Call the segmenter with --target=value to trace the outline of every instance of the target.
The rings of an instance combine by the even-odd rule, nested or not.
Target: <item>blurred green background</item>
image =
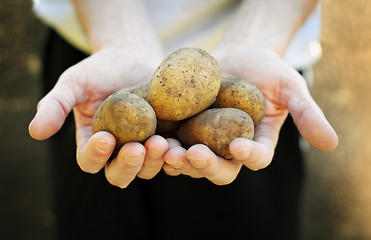
[[[309,146],[306,153],[306,180],[303,195],[303,239],[371,239],[371,113],[370,109],[371,103],[371,0],[322,0],[322,42],[323,56],[314,69],[314,80],[313,95],[340,136],[339,148],[332,152],[321,152]],[[0,203],[0,238],[21,240],[36,239],[54,239],[54,217],[51,208],[51,191],[49,171],[48,142],[38,142],[30,138],[27,131],[28,125],[35,112],[37,103],[41,96],[40,85],[40,72],[42,68],[40,56],[46,35],[46,29],[35,17],[31,9],[32,2],[25,0],[1,0],[0,5]]]

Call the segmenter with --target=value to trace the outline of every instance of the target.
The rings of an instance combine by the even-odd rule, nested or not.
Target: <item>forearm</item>
[[[148,14],[142,1],[140,0],[133,1],[129,0],[110,0],[106,1],[98,0],[72,0],[74,5],[79,19],[87,35],[92,53],[101,50],[99,49],[110,47],[124,49],[134,49],[148,51],[153,51],[157,53],[161,52],[161,44],[152,27]]]
[[[217,47],[223,46],[244,45],[268,48],[274,51],[279,55],[283,55],[292,38],[296,32],[315,7],[318,1],[319,0],[244,0],[241,4],[235,17]]]

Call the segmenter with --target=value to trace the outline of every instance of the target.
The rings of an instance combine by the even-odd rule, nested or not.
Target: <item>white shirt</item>
[[[201,1],[197,0],[174,0],[170,1],[166,0],[144,0],[151,18],[154,26],[164,46],[165,52],[168,54],[173,51],[182,47],[198,47],[207,51],[212,49],[223,32],[226,28],[231,16],[240,1],[222,0],[205,0]],[[33,9],[42,21],[54,29],[71,44],[82,51],[90,53],[89,45],[85,34],[77,18],[73,4],[68,0],[34,0]],[[315,63],[319,58],[321,54],[321,50],[318,42],[320,22],[318,7],[297,33],[286,52],[284,59],[296,69],[304,69],[309,67]]]

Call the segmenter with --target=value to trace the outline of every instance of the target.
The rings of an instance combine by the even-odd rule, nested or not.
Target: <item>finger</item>
[[[165,154],[164,157],[165,164],[163,165],[163,169],[168,175],[172,176],[176,176],[181,174],[182,172],[178,170],[185,165],[183,164],[187,161],[186,156],[186,150],[183,148],[179,146],[170,148]]]
[[[306,140],[315,147],[320,150],[325,151],[330,151],[336,148],[338,141],[338,137],[335,131],[327,120],[319,106],[315,103],[313,99],[307,99],[303,100],[302,97],[297,96],[293,101],[298,103],[293,106],[289,108],[291,114],[293,118],[294,122],[302,136]]]
[[[133,181],[140,170],[144,161],[146,151],[145,147],[141,144],[136,142],[131,142],[124,145],[121,149],[117,157],[110,162],[110,163],[106,165],[105,170],[105,174],[107,179],[112,185],[117,186],[121,188],[125,188]]]
[[[232,141],[230,145],[230,150],[235,160],[240,162],[251,170],[256,171],[262,169],[266,167],[271,163],[273,156],[274,151],[263,144],[247,139],[239,138]]]
[[[215,155],[207,146],[201,144],[197,144],[189,148],[187,152],[187,158],[193,166],[197,169],[200,174],[204,176],[212,182],[217,185],[225,185],[230,183],[234,181],[238,174],[241,168],[242,164],[237,161],[233,159],[227,160]]]
[[[91,129],[89,134],[84,135],[86,136],[82,136],[81,131],[82,131],[80,128],[80,137],[77,143],[77,162],[80,168],[84,171],[90,173],[96,173],[103,168],[110,157],[115,148],[116,141],[113,135],[107,132],[99,132],[90,137],[91,133]]]
[[[264,118],[260,124],[256,127],[254,139],[250,140],[245,138],[238,138],[233,140],[230,145],[229,149],[234,158],[250,169],[256,171],[262,169],[266,167],[271,163],[274,153],[275,148],[277,144],[280,130],[287,116],[287,111],[282,112],[282,113],[275,116],[268,116]]]
[[[167,138],[169,149],[170,149],[177,146],[181,146],[181,143],[177,140],[173,138]]]
[[[181,172],[177,169],[173,168],[173,167],[166,163],[163,165],[163,169],[166,174],[170,176],[177,176],[181,175]]]
[[[154,177],[161,170],[164,163],[164,161],[163,156],[168,149],[168,142],[162,137],[158,135],[154,135],[147,140],[144,145],[146,149],[146,156],[142,167],[137,176],[144,179],[150,179]]]
[[[35,116],[29,125],[29,132],[32,138],[39,140],[43,140],[48,138],[56,133],[62,126],[67,116],[71,111],[76,104],[76,99],[71,87],[68,86],[67,81],[63,80],[63,74],[60,79],[54,88],[43,98],[39,102],[37,108],[37,112]]]
[[[287,116],[287,111],[283,111],[275,116],[268,116],[263,119],[255,129],[255,135],[253,141],[245,138],[238,138],[233,140],[229,146],[229,150],[235,159],[240,162],[251,170],[256,171],[267,167],[271,163],[278,140],[280,130]]]
[[[204,176],[197,172],[197,169],[192,166],[186,156],[187,150],[180,146],[176,146],[168,150],[164,156],[165,163],[163,167],[164,170],[168,175],[175,176],[182,174],[195,178],[200,178]]]
[[[282,98],[290,113],[299,131],[304,139],[306,140],[319,150],[328,151],[333,150],[338,145],[338,138],[336,133],[329,123],[321,110],[311,96],[304,79],[296,72],[292,74],[292,80],[286,82],[285,88],[290,89],[284,92]]]
[[[188,161],[186,157],[186,149],[180,146],[178,146],[170,149],[164,156],[164,161],[170,166],[175,169],[178,169],[182,167]]]
[[[168,175],[173,176],[177,176],[183,173],[180,170],[188,160],[186,158],[186,150],[183,148],[179,146],[174,146],[167,151],[164,156],[164,160],[165,162],[163,166],[163,169]]]

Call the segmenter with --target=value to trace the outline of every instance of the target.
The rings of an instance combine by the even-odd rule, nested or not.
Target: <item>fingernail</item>
[[[137,165],[141,163],[144,159],[143,154],[126,154],[124,155],[125,159],[125,162],[131,165]]]
[[[188,158],[193,166],[197,168],[202,168],[206,166],[207,162],[207,160],[205,159],[201,159],[189,158],[188,156]]]
[[[242,160],[246,159],[250,156],[251,150],[250,144],[243,139],[237,139],[232,142],[233,146],[230,149],[233,156],[235,158],[238,160]]]
[[[241,160],[242,159],[246,159],[250,156],[250,152],[248,147],[241,147],[236,150],[232,152],[232,155],[236,158]]]
[[[152,158],[159,158],[163,155],[166,150],[165,148],[163,149],[150,149],[149,147],[148,151],[148,155]]]
[[[177,169],[178,169],[182,168],[184,164],[183,161],[178,161],[180,162],[176,162],[172,164],[169,164],[172,168]]]
[[[98,151],[102,153],[106,153],[112,150],[114,146],[115,145],[111,142],[103,141],[95,141],[94,143],[95,147]]]

